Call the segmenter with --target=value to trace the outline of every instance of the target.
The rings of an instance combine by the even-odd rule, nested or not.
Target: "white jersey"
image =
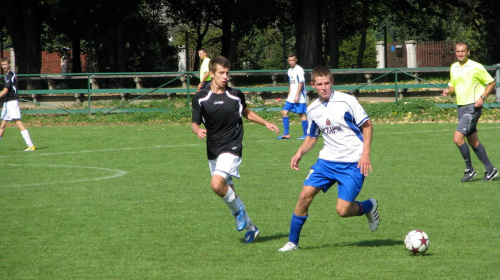
[[[300,83],[302,83],[302,87],[301,91],[299,95],[299,103],[306,103],[306,92],[305,79],[304,72],[303,68],[298,65],[295,65],[295,67],[288,70],[288,77],[290,86],[287,101],[291,103],[294,103],[295,94],[297,93],[297,90]]]
[[[363,149],[363,137],[361,125],[369,119],[363,108],[354,97],[342,92],[333,91],[329,101],[321,103],[318,98],[309,106],[307,112],[308,126],[307,135],[313,137],[318,137],[321,131],[323,134],[324,142],[324,146],[319,155],[319,158],[330,161],[356,163],[361,157]]]

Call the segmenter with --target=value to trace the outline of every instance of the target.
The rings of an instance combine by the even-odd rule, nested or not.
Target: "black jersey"
[[[203,123],[207,131],[207,156],[209,160],[215,160],[221,153],[228,152],[241,157],[242,153],[243,126],[242,115],[243,110],[245,110],[247,106],[244,94],[239,89],[226,88],[225,92],[221,94],[216,94],[211,91],[210,86],[196,93],[192,101],[192,122],[198,124]]]
[[[9,71],[5,76],[5,81],[4,88],[8,88],[8,91],[5,98],[5,101],[17,100],[18,99],[17,82],[17,78],[16,74],[12,71]]]

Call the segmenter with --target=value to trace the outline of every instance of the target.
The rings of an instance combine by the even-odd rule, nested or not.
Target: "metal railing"
[[[27,90],[20,90],[21,101],[33,103],[37,106],[54,108],[41,110],[23,110],[23,113],[81,113],[85,112],[90,114],[99,112],[105,114],[116,112],[131,112],[135,109],[122,110],[127,104],[151,94],[174,94],[185,95],[189,106],[191,97],[196,91],[196,86],[190,84],[198,72],[139,72],[137,73],[82,73],[74,74],[70,73],[52,74],[17,74],[21,80],[39,80],[46,81],[49,87],[48,89]],[[433,83],[419,77],[422,73],[442,73],[449,72],[449,66],[439,68],[390,68],[334,69],[330,70],[334,76],[345,75],[362,75],[368,80],[364,83],[344,84],[337,84],[333,86],[334,90],[346,91],[350,93],[356,93],[362,91],[369,91],[376,95],[379,90],[393,90],[395,101],[398,102],[400,90],[440,90],[446,87],[447,83]],[[278,79],[287,75],[287,70],[255,70],[253,71],[230,71],[230,77],[229,86],[234,86],[246,93],[267,92],[288,92],[288,85],[279,85]],[[37,101],[37,96],[44,95],[62,95],[73,94],[77,99],[87,95],[87,109],[69,109]],[[101,94],[120,94],[122,98],[122,103],[112,108],[92,109],[92,96]],[[234,84],[234,80],[246,76],[269,76],[272,86],[240,86]],[[113,80],[133,79],[135,87],[115,88],[117,87],[102,88],[101,84],[104,79]],[[85,81],[86,88],[56,88],[57,81],[67,82],[76,80]],[[144,88],[144,83],[147,78],[170,79],[157,87]],[[497,87],[500,87],[500,64],[493,66],[486,66],[486,70],[495,72]],[[412,78],[412,82],[401,82],[401,75]],[[496,101],[500,103],[500,95],[497,88]],[[139,94],[132,99],[126,97],[131,94]],[[32,100],[21,97],[24,95],[32,96]],[[309,73],[312,69],[306,69],[305,73]],[[173,82],[178,82],[177,87]],[[379,82],[384,79],[383,83]]]

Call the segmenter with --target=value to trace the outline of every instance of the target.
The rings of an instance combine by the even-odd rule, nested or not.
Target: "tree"
[[[0,11],[0,15],[5,19],[9,35],[12,41],[12,45],[15,51],[16,72],[25,74],[40,73],[41,67],[41,45],[40,40],[42,29],[42,23],[44,12],[46,7],[43,2],[34,0],[5,0]],[[27,85],[27,89],[32,89],[36,88],[37,82],[31,80]]]
[[[293,0],[295,15],[294,17],[295,25],[296,46],[298,58],[302,67],[309,69],[322,64],[322,29],[321,27],[322,21],[320,8],[321,0]]]
[[[339,58],[340,54],[339,47],[339,42],[338,25],[339,15],[337,7],[338,7],[338,0],[330,0],[329,4],[330,3],[327,15],[328,26],[327,27],[327,41],[329,45],[330,56],[329,63],[330,68],[339,68]]]

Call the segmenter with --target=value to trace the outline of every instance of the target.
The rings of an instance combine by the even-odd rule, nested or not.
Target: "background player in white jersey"
[[[307,124],[306,112],[307,108],[306,102],[307,100],[305,83],[304,70],[297,63],[297,57],[295,53],[290,53],[287,59],[291,69],[288,70],[289,88],[289,93],[285,104],[281,112],[282,114],[282,119],[284,130],[283,134],[276,139],[290,139],[289,126],[290,123],[288,113],[291,112],[299,114],[303,130],[303,135],[297,139],[305,139]]]
[[[20,131],[22,136],[26,143],[27,147],[24,151],[33,151],[36,149],[32,142],[30,135],[28,131],[25,126],[21,120],[21,113],[19,105],[18,93],[17,86],[17,76],[11,69],[10,63],[10,59],[6,57],[1,59],[1,65],[3,70],[5,74],[5,82],[3,90],[0,93],[0,98],[3,98],[5,96],[3,107],[1,115],[0,132],[0,140],[4,133],[6,125],[8,121],[14,121],[16,125]]]
[[[317,91],[318,97],[307,109],[308,124],[307,137],[291,160],[291,169],[299,171],[299,163],[303,155],[313,148],[317,142],[319,134],[323,132],[324,145],[315,164],[311,168],[309,173],[305,180],[303,187],[293,213],[290,227],[289,240],[279,251],[283,252],[297,249],[301,230],[308,217],[308,209],[314,198],[321,191],[325,192],[337,182],[338,195],[336,210],[340,217],[367,215],[370,231],[375,231],[379,223],[378,209],[376,200],[372,198],[360,202],[355,200],[361,190],[366,175],[372,171],[370,159],[370,152],[373,128],[371,121],[362,107],[355,98],[342,92],[332,91],[333,80],[330,70],[326,67],[319,66],[314,69],[311,75],[311,85]]]
[[[209,66],[212,83],[195,94],[192,103],[192,132],[197,135],[199,139],[207,138],[207,155],[212,176],[211,185],[214,192],[223,199],[235,218],[237,230],[247,229],[244,239],[245,243],[251,243],[259,236],[259,230],[252,222],[241,199],[237,196],[234,187],[232,177],[239,177],[239,168],[242,158],[243,121],[242,116],[249,120],[265,126],[277,134],[279,130],[277,126],[264,120],[257,114],[248,108],[243,94],[240,90],[227,87],[230,63],[225,57],[217,56],[211,60]],[[204,128],[199,127],[203,122]]]

